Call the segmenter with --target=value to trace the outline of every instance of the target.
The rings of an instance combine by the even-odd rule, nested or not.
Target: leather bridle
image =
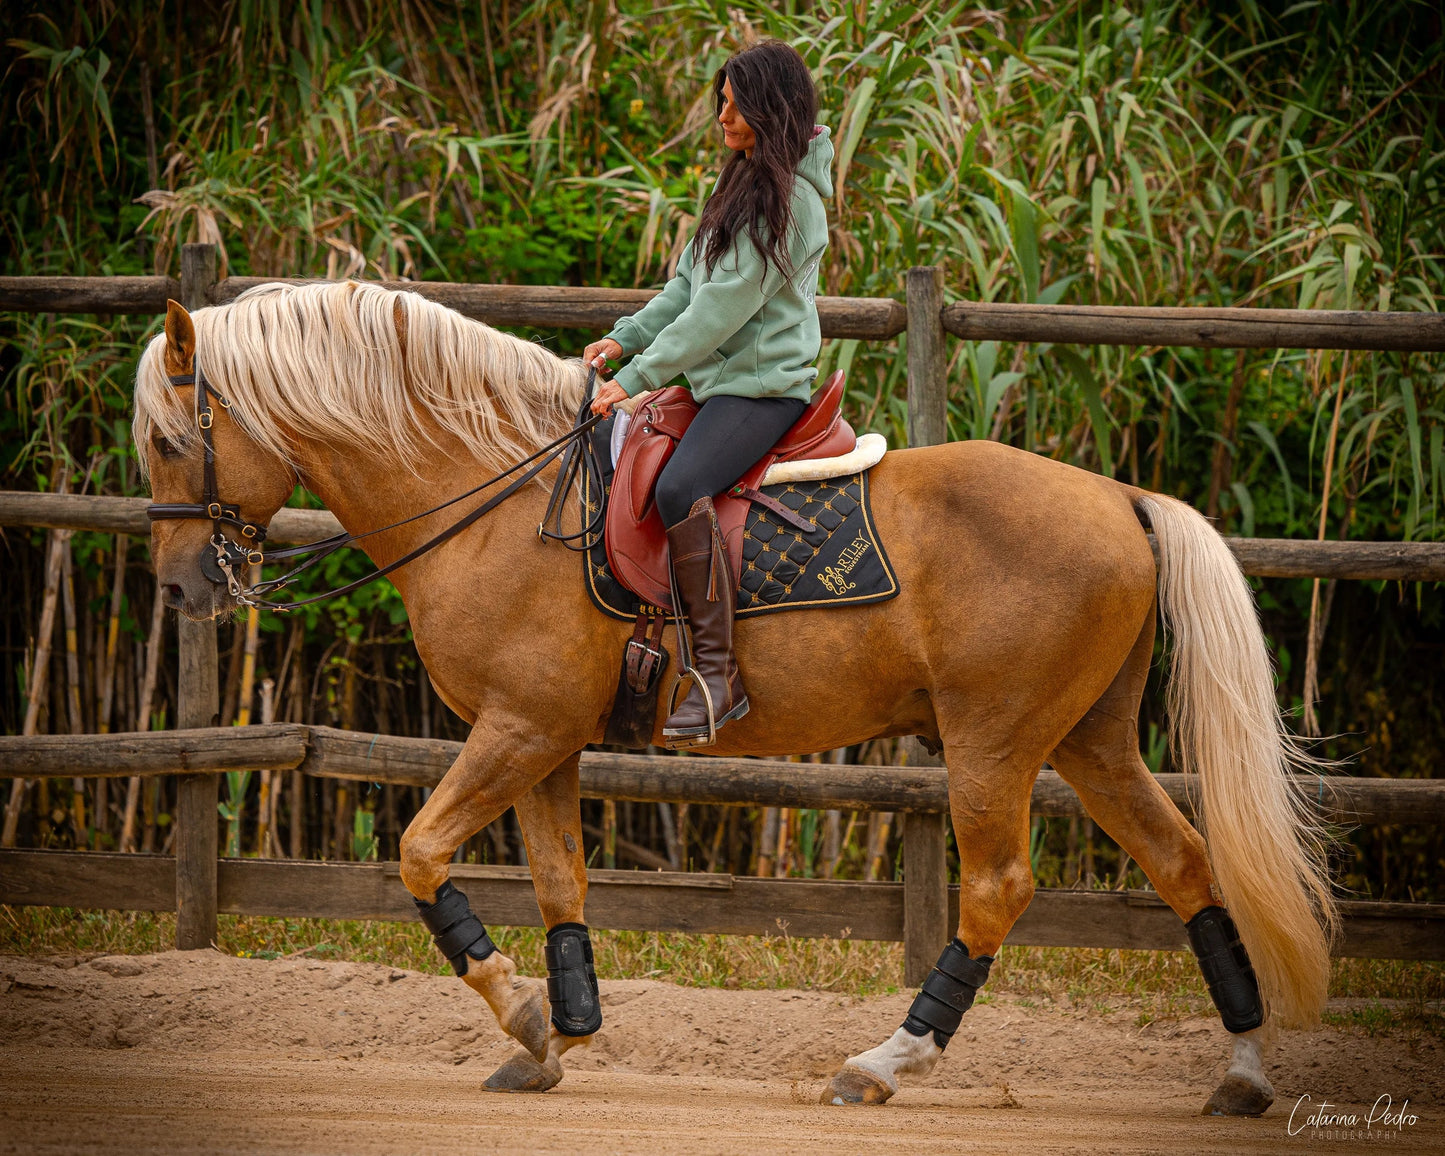
[[[203,552],[202,570],[214,582],[213,567],[228,581],[231,594],[238,596],[242,593],[231,567],[244,563],[260,565],[266,556],[260,547],[267,537],[267,527],[241,518],[240,506],[221,502],[216,475],[213,430],[215,412],[211,404],[212,396],[221,408],[230,410],[231,402],[210,387],[197,359],[193,373],[167,376],[173,389],[192,384],[197,391],[196,418],[203,447],[203,480],[202,503],[151,503],[146,510],[150,521],[173,519],[209,519],[213,526],[211,544],[216,556]],[[237,543],[223,533],[222,526],[233,525],[240,533],[246,544]]]
[[[589,433],[604,418],[600,415],[588,416],[597,370],[590,366],[584,396],[571,430],[470,490],[415,515],[362,534],[343,533],[316,542],[269,551],[260,548],[267,538],[266,526],[243,519],[239,505],[222,502],[216,477],[212,397],[221,408],[229,410],[232,403],[209,385],[197,357],[192,374],[167,375],[171,387],[195,386],[197,393],[196,416],[203,448],[203,491],[200,503],[151,503],[146,510],[150,520],[199,519],[212,521],[213,531],[208,548],[201,553],[201,570],[212,583],[224,583],[239,605],[283,611],[346,594],[391,573],[462,532],[529,483],[557,458],[565,458],[537,535],[557,541],[574,550],[590,550],[598,540],[605,513],[601,510],[575,534],[562,534],[562,499],[579,473],[586,470],[594,484],[593,492],[602,493],[602,474]],[[288,585],[300,574],[345,546],[427,517],[475,495],[519,471],[523,471],[502,490],[415,549],[362,578],[322,594],[285,603],[264,598]],[[275,579],[243,585],[233,569],[242,564],[256,566],[306,555],[312,556]],[[224,533],[223,526],[235,527],[244,541],[238,543]]]

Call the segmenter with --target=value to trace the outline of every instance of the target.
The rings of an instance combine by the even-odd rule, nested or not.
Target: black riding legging
[[[796,398],[748,398],[724,395],[706,399],[655,484],[655,499],[665,526],[672,527],[685,520],[697,499],[715,496],[734,484],[747,470],[759,461],[801,416],[808,403]]]

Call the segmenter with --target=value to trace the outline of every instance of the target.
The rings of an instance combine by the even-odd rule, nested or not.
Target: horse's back
[[[1140,491],[1100,475],[995,442],[973,441],[889,453],[874,470],[872,491],[875,514],[893,552],[913,554],[927,566],[965,564],[983,577],[1048,585],[1055,582],[1154,588],[1154,562],[1147,538],[1133,507]]]

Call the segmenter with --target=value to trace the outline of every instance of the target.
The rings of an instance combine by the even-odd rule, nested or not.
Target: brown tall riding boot
[[[713,708],[713,734],[729,721],[743,717],[750,708],[733,651],[733,631],[736,601],[730,570],[712,499],[706,496],[696,502],[685,520],[667,530],[673,575],[679,601],[690,626],[693,666],[708,688]],[[664,724],[664,741],[669,748],[702,746],[711,742],[707,703],[695,677],[686,697]]]

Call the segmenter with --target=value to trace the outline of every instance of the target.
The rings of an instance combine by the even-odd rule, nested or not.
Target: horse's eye
[[[153,439],[153,444],[161,457],[169,460],[183,456],[185,452],[184,447],[160,435],[156,435]]]

